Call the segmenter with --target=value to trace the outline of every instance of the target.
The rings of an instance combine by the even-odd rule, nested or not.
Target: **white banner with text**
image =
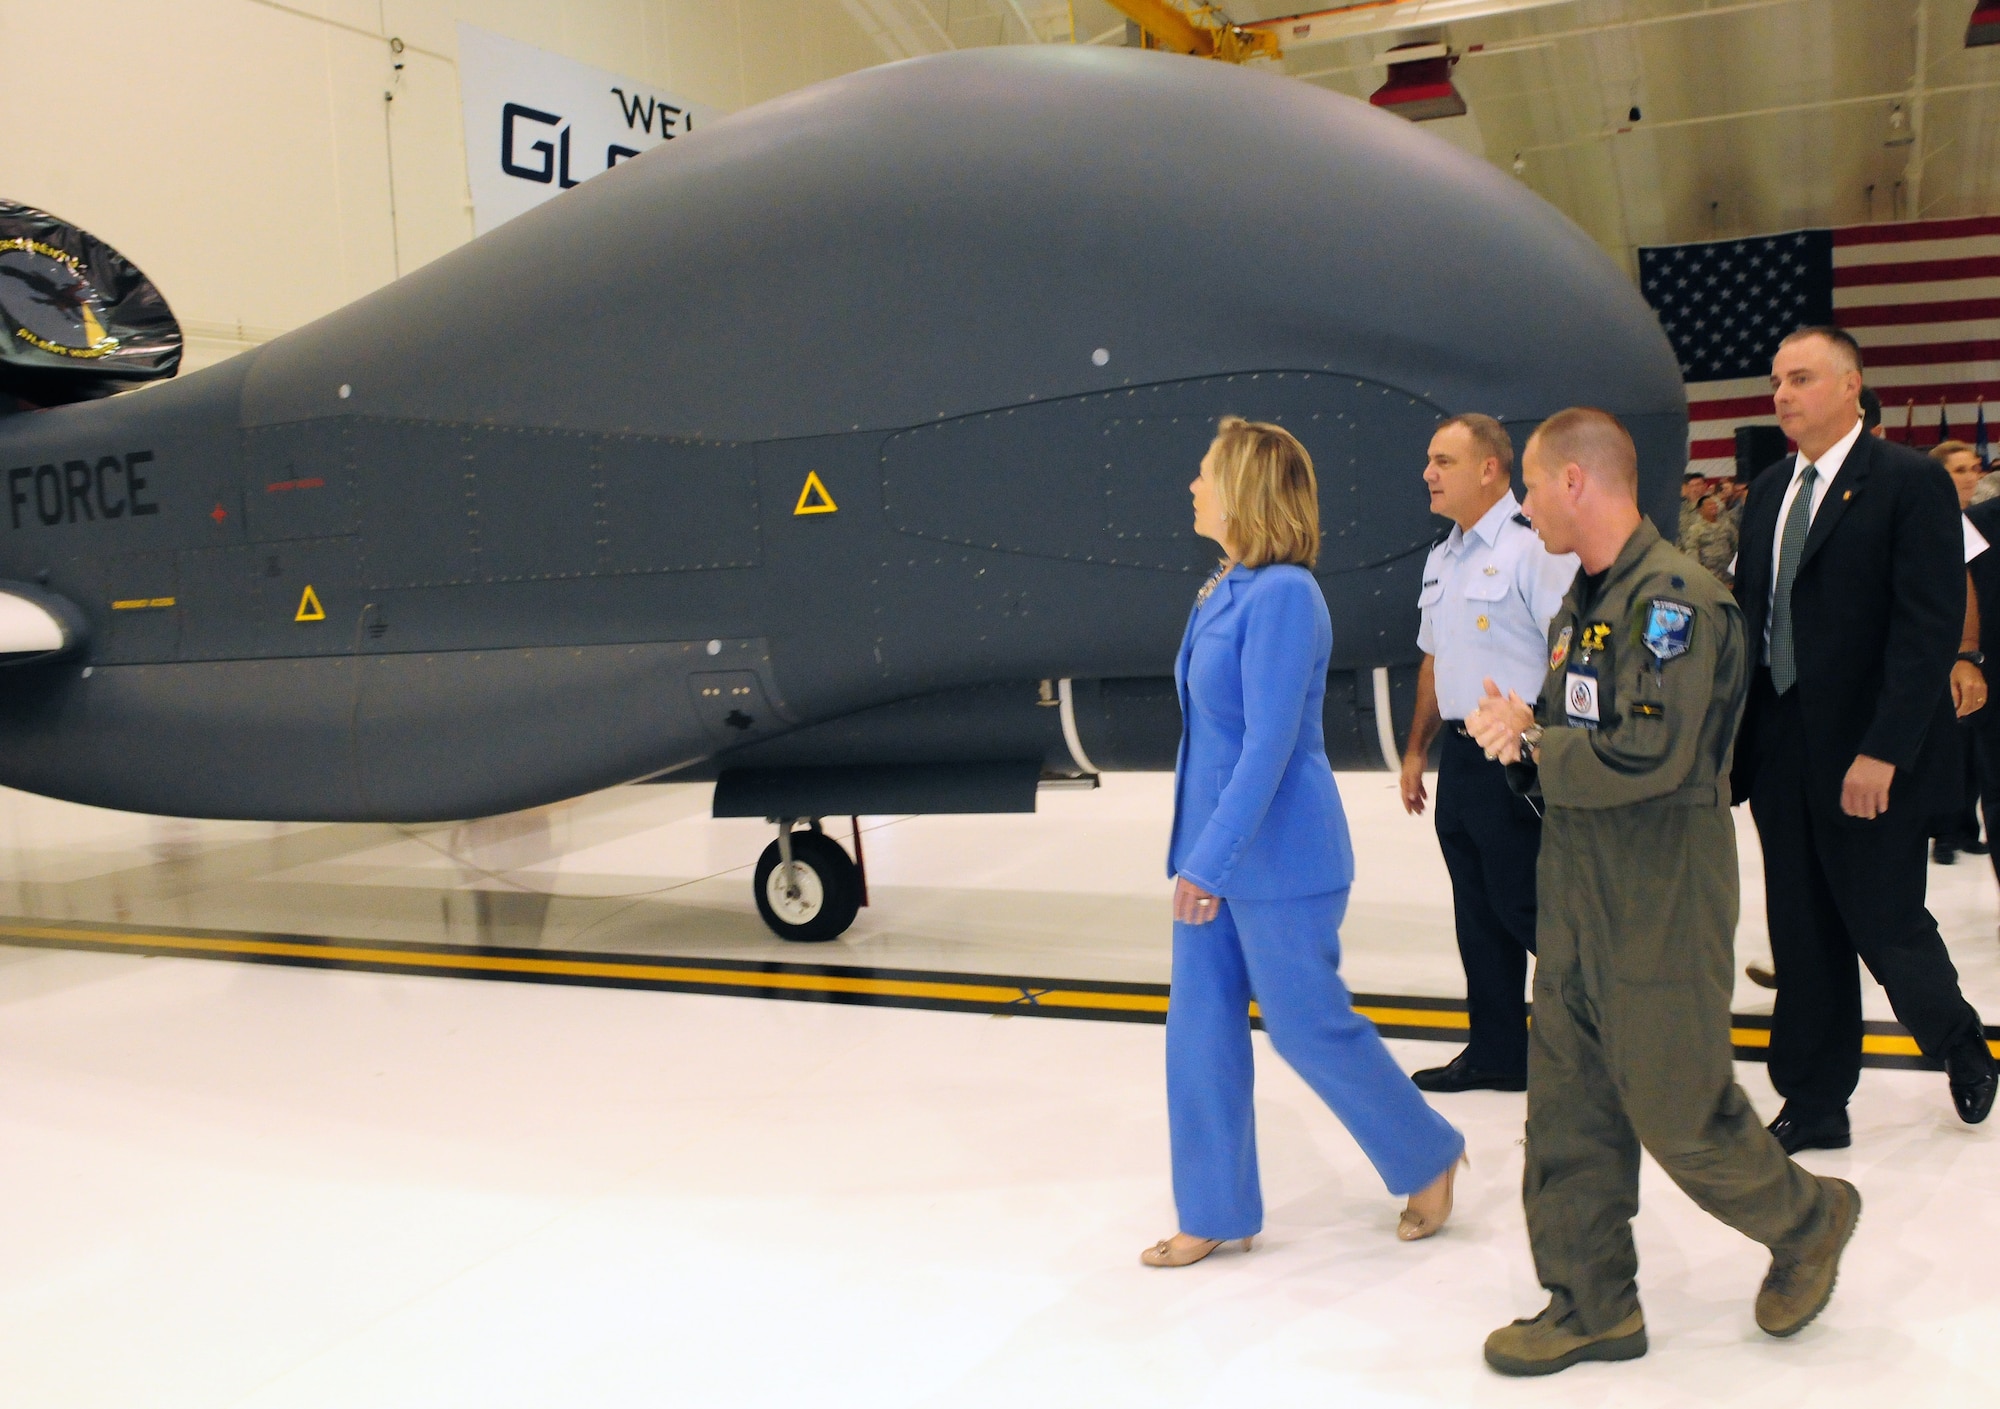
[[[650,85],[461,23],[458,27],[460,81],[475,232],[482,234],[599,172],[723,116],[720,110],[676,98]]]

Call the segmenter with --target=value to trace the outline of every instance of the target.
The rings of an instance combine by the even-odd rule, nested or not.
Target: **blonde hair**
[[[1316,479],[1310,455],[1296,437],[1280,426],[1226,415],[1220,419],[1214,444],[1212,468],[1220,511],[1227,517],[1240,563],[1253,569],[1278,562],[1313,567],[1321,545]]]
[[[1939,465],[1945,465],[1952,456],[1962,453],[1978,454],[1976,447],[1963,441],[1955,440],[1946,440],[1931,449],[1928,453]]]

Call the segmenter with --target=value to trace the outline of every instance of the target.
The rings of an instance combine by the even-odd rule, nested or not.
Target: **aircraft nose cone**
[[[752,441],[922,425],[991,409],[1201,377],[1302,370],[1390,387],[1444,413],[1478,409],[1525,428],[1564,405],[1595,404],[1627,418],[1668,498],[1685,453],[1685,404],[1676,362],[1655,318],[1624,274],[1571,223],[1501,172],[1370,106],[1293,80],[1168,54],[1046,46],[959,52],[862,71],[747,111],[618,166],[335,316],[263,349],[244,392],[251,423],[327,414],[328,367],[370,366],[371,413]]]

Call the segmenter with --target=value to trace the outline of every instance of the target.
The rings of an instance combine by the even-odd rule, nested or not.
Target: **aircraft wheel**
[[[817,831],[793,831],[789,839],[793,861],[791,884],[787,887],[782,871],[780,846],[775,840],[762,853],[755,869],[753,889],[758,911],[769,928],[782,939],[795,942],[822,942],[836,939],[851,926],[860,906],[859,870],[839,844]]]

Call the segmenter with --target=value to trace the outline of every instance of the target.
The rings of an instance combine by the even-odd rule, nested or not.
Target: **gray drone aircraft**
[[[1417,476],[1438,419],[1480,409],[1523,431],[1562,406],[1593,403],[1621,415],[1639,443],[1648,507],[1668,514],[1686,446],[1686,406],[1673,352],[1633,285],[1577,228],[1518,184],[1397,118],[1293,80],[1155,52],[1024,47],[955,53],[862,71],[764,104],[627,162],[342,310],[219,366],[127,394],[0,416],[0,470],[8,497],[0,570],[0,784],[109,808],[230,819],[422,821],[492,815],[643,778],[716,779],[715,812],[778,822],[754,882],[760,912],[781,936],[830,939],[851,923],[865,881],[817,819],[854,814],[1032,810],[1037,788],[1173,765],[1179,720],[1170,666],[1192,596],[1216,553],[1191,533],[1188,484],[1220,414],[1280,421],[1317,460],[1326,544],[1317,571],[1336,625],[1326,736],[1336,767],[1390,766],[1413,700],[1418,573],[1437,530]]]

